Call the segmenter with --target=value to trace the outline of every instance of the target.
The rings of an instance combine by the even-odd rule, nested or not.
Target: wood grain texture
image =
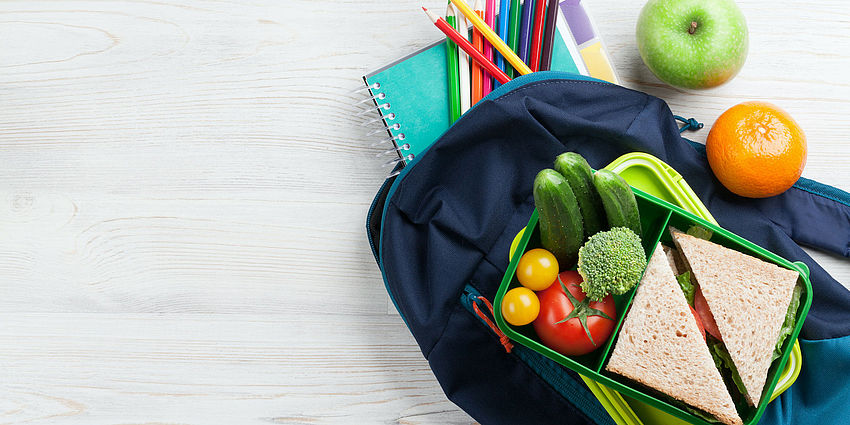
[[[367,209],[386,172],[358,112],[360,75],[440,38],[414,1],[229,1],[9,0],[0,3],[0,280],[0,424],[177,424],[374,423],[435,424],[469,423],[473,420],[446,399],[408,331],[388,301],[363,230]],[[850,190],[850,152],[847,147],[850,88],[844,77],[850,63],[850,24],[841,2],[820,0],[805,4],[759,0],[741,2],[751,33],[750,55],[741,75],[725,86],[704,92],[674,90],[660,83],[641,63],[634,44],[634,21],[642,3],[599,0],[588,3],[626,86],[664,97],[676,113],[710,123],[725,109],[743,100],[771,100],[791,112],[809,135],[809,161],[804,175]],[[850,282],[846,259],[817,256],[842,282]],[[690,136],[704,142],[708,128]],[[445,3],[428,0],[423,5],[437,9]]]

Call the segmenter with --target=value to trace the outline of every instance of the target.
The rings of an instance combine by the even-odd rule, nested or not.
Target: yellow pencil
[[[489,26],[462,0],[450,0],[454,5],[479,32],[489,41],[492,46],[498,50],[517,72],[523,75],[531,73],[531,70]]]

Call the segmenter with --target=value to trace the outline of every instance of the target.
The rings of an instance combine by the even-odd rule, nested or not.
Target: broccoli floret
[[[647,265],[647,260],[639,236],[629,229],[624,227],[617,227],[610,230],[597,233],[589,238],[580,249],[578,255],[578,271],[583,279],[581,287],[589,298],[596,301],[602,300],[609,293],[622,294],[628,291],[638,283]]]

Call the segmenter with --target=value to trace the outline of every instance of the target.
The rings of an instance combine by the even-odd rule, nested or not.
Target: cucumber
[[[641,234],[641,227],[639,213],[634,193],[624,179],[615,173],[605,169],[597,171],[594,175],[593,182],[600,197],[608,220],[608,224],[611,228],[618,227],[625,227],[630,229],[640,236]]]
[[[593,184],[593,172],[585,158],[574,152],[568,152],[558,156],[555,161],[555,170],[565,177],[573,192],[578,202],[583,219],[585,235],[589,237],[604,229],[607,223],[604,209],[600,198]]]
[[[578,251],[584,240],[584,229],[579,205],[573,192],[565,178],[555,170],[545,169],[538,173],[533,184],[533,195],[539,218],[538,222],[542,246],[551,252],[558,259],[560,270],[568,270],[575,266],[577,261]]]

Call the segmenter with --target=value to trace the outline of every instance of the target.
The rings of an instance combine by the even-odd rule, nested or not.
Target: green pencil
[[[446,41],[447,51],[447,74],[449,91],[450,113],[450,122],[453,123],[461,116],[460,92],[460,88],[458,68],[458,45],[452,41],[447,37]],[[447,7],[446,15],[445,19],[448,24],[457,30],[457,25],[455,11],[450,2]]]
[[[520,26],[521,4],[520,0],[511,0],[509,28],[509,39],[507,43],[510,48],[515,52],[518,52],[519,38],[521,29]],[[506,72],[512,79],[515,75],[515,71],[510,67],[506,67]],[[524,0],[528,2],[532,0]]]

